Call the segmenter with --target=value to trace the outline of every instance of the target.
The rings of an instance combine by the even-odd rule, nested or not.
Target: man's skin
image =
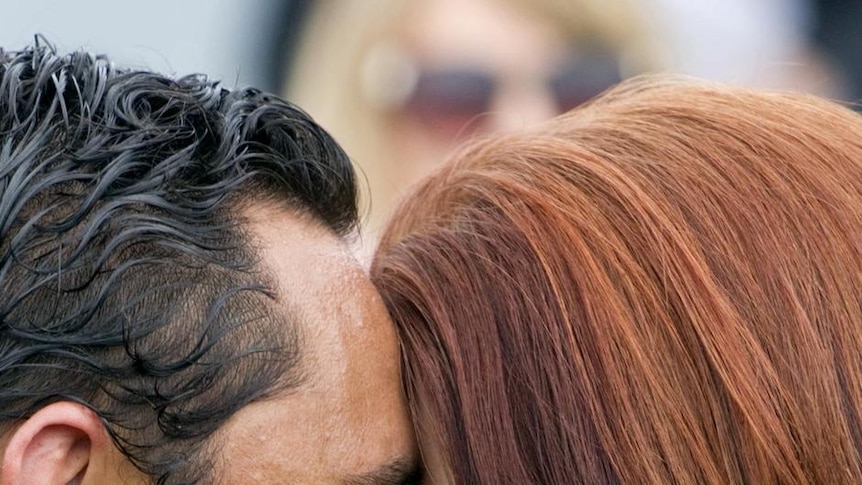
[[[313,220],[276,207],[252,206],[245,208],[246,228],[261,253],[260,266],[273,273],[277,281],[277,308],[285,314],[301,315],[303,352],[300,365],[303,378],[301,385],[269,400],[253,403],[240,410],[216,434],[214,442],[220,444],[215,476],[224,484],[391,485],[419,482],[415,472],[418,455],[400,384],[399,351],[395,333],[381,300],[345,242]],[[65,402],[43,407],[36,415],[2,436],[3,468],[0,474],[1,485],[69,484],[90,485],[151,483],[114,447],[97,416],[81,405]]]

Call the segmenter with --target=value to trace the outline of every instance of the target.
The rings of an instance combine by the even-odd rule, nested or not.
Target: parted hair
[[[604,484],[731,483],[844,484],[862,482],[862,118],[843,107],[808,95],[761,92],[682,79],[649,77],[627,82],[590,104],[554,120],[535,132],[496,136],[474,143],[421,185],[399,209],[383,238],[371,271],[402,338],[406,386],[418,432],[438,446],[457,484]]]
[[[350,161],[331,137],[294,105],[254,89],[228,90],[203,76],[170,77],[148,71],[119,69],[104,57],[81,51],[62,56],[43,42],[19,51],[0,51],[0,329],[0,430],[7,431],[46,405],[56,401],[75,401],[95,410],[123,453],[158,484],[216,483],[211,467],[218,459],[213,433],[242,407],[298,383],[296,364],[303,354],[296,315],[285,316],[274,309],[275,285],[245,229],[243,212],[265,204],[309,215],[339,235],[349,233],[357,222],[356,187]]]

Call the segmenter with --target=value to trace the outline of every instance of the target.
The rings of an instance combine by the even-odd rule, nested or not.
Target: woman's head
[[[456,144],[473,134],[524,127],[560,113],[596,95],[627,73],[649,67],[644,31],[628,0],[359,0],[320,2],[313,11],[286,89],[290,97],[304,106],[343,142],[369,178],[375,219],[385,213],[393,198],[447,157]]]
[[[408,393],[425,447],[439,452],[451,478],[460,483],[858,483],[862,477],[862,288],[862,118],[836,105],[805,95],[769,94],[679,80],[646,79],[628,83],[592,103],[527,134],[497,136],[474,144],[422,184],[398,211],[383,238],[372,272],[402,336]]]

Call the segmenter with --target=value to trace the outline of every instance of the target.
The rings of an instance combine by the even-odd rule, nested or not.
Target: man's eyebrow
[[[396,459],[370,472],[358,475],[354,475],[346,478],[342,483],[344,485],[419,485],[424,477],[424,473],[417,463],[403,459]]]

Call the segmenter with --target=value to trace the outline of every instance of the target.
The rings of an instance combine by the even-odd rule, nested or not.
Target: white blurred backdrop
[[[35,33],[42,34],[62,52],[82,49],[107,54],[117,64],[127,67],[144,67],[166,73],[182,75],[201,72],[222,80],[227,85],[260,85],[260,56],[246,54],[254,51],[261,27],[266,25],[266,15],[273,0],[154,0],[138,1],[86,0],[0,0],[0,46],[8,50],[15,50],[33,42]]]

